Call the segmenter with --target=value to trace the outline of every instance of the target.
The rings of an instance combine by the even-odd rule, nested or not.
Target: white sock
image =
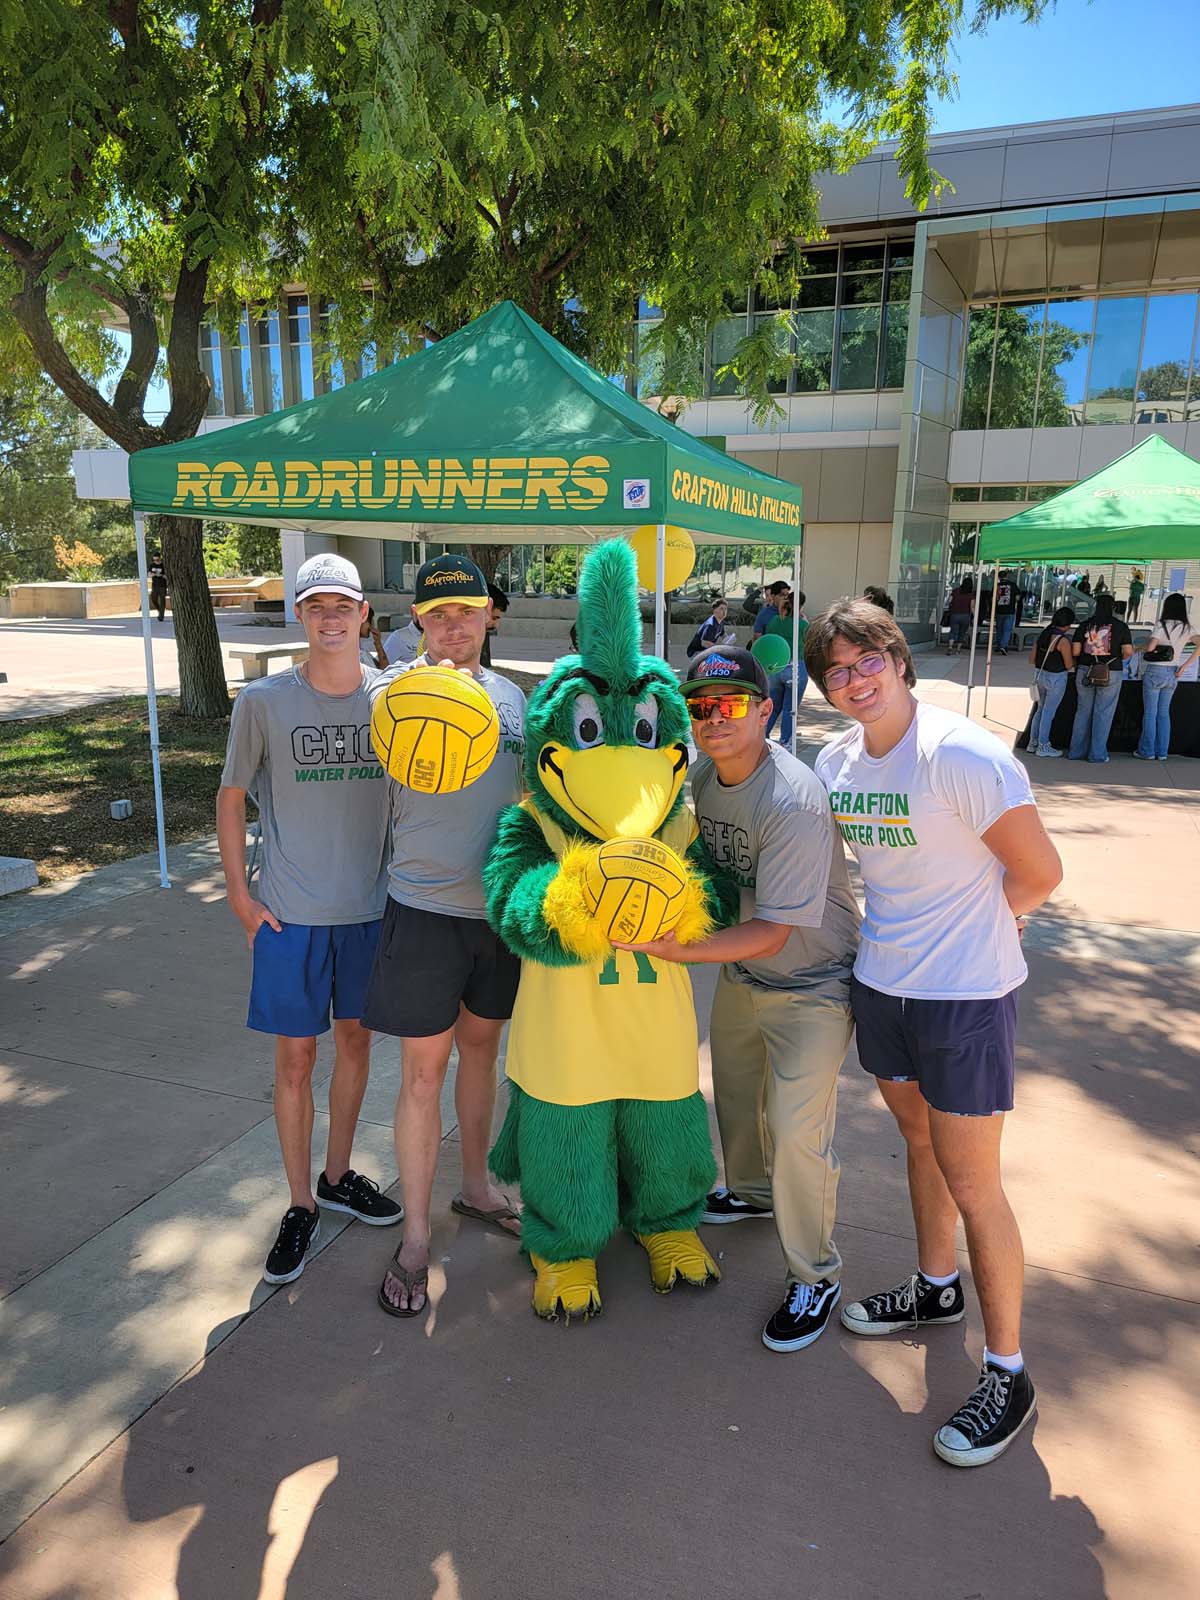
[[[920,1274],[931,1284],[938,1287],[944,1287],[959,1280],[960,1274],[958,1269],[946,1276],[939,1276],[930,1274],[919,1267]]]
[[[1015,1375],[1023,1370],[1024,1364],[1022,1353],[1019,1348],[1013,1355],[997,1355],[985,1347],[984,1356],[984,1362],[997,1366]]]

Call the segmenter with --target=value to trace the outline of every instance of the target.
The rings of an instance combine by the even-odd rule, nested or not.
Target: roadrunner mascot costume
[[[698,1087],[698,1041],[690,978],[684,966],[613,946],[595,899],[596,864],[605,841],[631,840],[621,870],[637,880],[637,853],[667,855],[643,842],[657,839],[677,853],[676,939],[687,945],[738,919],[737,889],[710,858],[682,796],[688,758],[688,713],[674,674],[660,658],[643,655],[633,553],[622,540],[597,546],[582,566],[578,623],[579,654],[563,656],[529,700],[525,728],[525,801],[504,811],[484,872],[490,923],[524,964],[507,1046],[508,1113],[489,1162],[500,1182],[520,1182],[523,1201],[521,1243],[536,1273],[532,1308],[545,1319],[587,1317],[602,1310],[595,1259],[620,1223],[648,1252],[653,1288],[666,1294],[679,1278],[700,1286],[720,1273],[695,1231],[715,1171],[706,1107]]]

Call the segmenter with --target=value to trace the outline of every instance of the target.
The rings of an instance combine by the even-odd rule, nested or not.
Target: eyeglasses
[[[878,675],[884,671],[887,663],[887,653],[871,653],[863,656],[850,666],[835,666],[826,671],[823,677],[823,685],[826,690],[840,690],[846,687],[855,675],[864,679]]]
[[[704,722],[709,720],[714,709],[719,710],[722,719],[735,720],[746,718],[753,696],[745,692],[714,696],[698,696],[688,699],[687,703],[690,719],[695,722]]]

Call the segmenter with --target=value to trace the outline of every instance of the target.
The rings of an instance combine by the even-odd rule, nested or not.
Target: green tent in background
[[[1152,435],[1096,474],[1025,511],[980,529],[977,559],[984,564],[1088,561],[1098,563],[1193,559],[1200,555],[1200,464],[1158,435]]]
[[[454,525],[462,542],[584,543],[607,532],[648,523],[676,523],[708,542],[765,541],[797,547],[801,541],[801,490],[712,448],[642,405],[573,355],[508,300],[445,339],[352,385],[276,413],[131,456],[129,478],[135,511],[212,517],[314,532],[414,538],[424,529]]]

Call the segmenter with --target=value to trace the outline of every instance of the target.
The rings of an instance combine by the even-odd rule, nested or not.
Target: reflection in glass
[[[862,274],[845,274],[843,278],[842,304],[879,304],[883,297],[883,273],[882,271]]]
[[[363,347],[360,353],[359,360],[360,375],[364,377],[372,374],[379,370],[379,360],[377,347],[375,341],[368,341]]]
[[[253,395],[254,391],[252,372],[253,364],[248,311],[243,310],[238,326],[236,338],[231,350],[233,373],[233,415],[251,415],[254,411]]]
[[[282,360],[280,344],[279,313],[273,310],[258,318],[255,325],[259,352],[263,394],[260,410],[264,412],[281,410],[283,406]]]
[[[796,351],[794,391],[798,393],[827,392],[831,386],[835,314],[832,310],[798,311],[794,317],[796,328]]]
[[[952,502],[959,503],[978,502],[980,498],[980,490],[978,486],[969,485],[953,487],[951,496]]]
[[[963,429],[982,429],[986,426],[997,311],[996,305],[972,306],[969,317],[961,412],[959,426]]]
[[[907,302],[911,297],[911,279],[912,275],[910,270],[901,271],[893,269],[888,272],[887,299],[892,302],[902,301]]]
[[[743,315],[722,319],[714,325],[711,337],[711,368],[710,393],[717,395],[735,395],[738,390],[738,379],[730,372],[718,378],[718,370],[731,361],[737,346],[747,333],[746,319]]]
[[[876,386],[880,335],[881,312],[879,306],[844,308],[840,313],[840,342],[837,387],[841,389],[872,389]]]
[[[797,258],[796,270],[799,277],[804,278],[817,274],[836,273],[838,266],[838,252],[836,247],[824,249],[816,249],[805,251]]]
[[[200,356],[202,368],[210,382],[210,391],[206,406],[206,413],[211,416],[224,416],[224,384],[221,360],[221,340],[219,330],[210,324],[203,324],[200,333]]]
[[[288,296],[288,351],[289,373],[293,402],[314,398],[315,390],[309,304],[306,296]]]
[[[790,334],[785,320],[775,313],[768,313],[753,317],[756,330],[765,324],[772,329],[776,348],[785,356],[790,348]],[[775,394],[786,393],[788,386],[787,368],[785,363],[782,368],[782,376],[773,376],[767,381],[768,392]]]
[[[988,426],[992,428],[1024,428],[1033,427],[1045,313],[1045,302],[1039,301],[1020,304],[1004,304],[999,307]]]
[[[905,303],[889,303],[885,309],[885,331],[883,365],[881,388],[903,388],[909,316],[909,305]]]
[[[808,308],[830,307],[836,304],[837,296],[837,275],[830,275],[805,279],[798,285],[795,303],[797,307]]]
[[[1096,302],[1089,299],[1050,300],[1047,313],[1044,354],[1035,425],[1041,427],[1079,425],[1082,421],[1087,367]]]
[[[848,246],[844,248],[842,259],[843,271],[847,273],[866,271],[881,271],[884,265],[885,244],[881,243],[862,246]]]
[[[1173,422],[1186,420],[1189,361],[1196,321],[1197,293],[1159,294],[1149,296],[1139,375],[1136,388],[1134,422]]]
[[[1098,303],[1087,394],[1086,421],[1090,424],[1128,423],[1132,420],[1134,395],[1145,309],[1145,297],[1102,298]]]

